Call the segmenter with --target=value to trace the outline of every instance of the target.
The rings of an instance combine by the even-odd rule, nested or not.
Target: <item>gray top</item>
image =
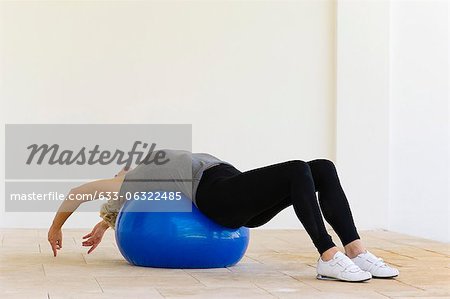
[[[155,191],[171,191],[176,192],[180,191],[186,195],[197,207],[196,200],[196,193],[202,176],[204,171],[220,163],[233,165],[218,158],[206,153],[192,153],[188,151],[181,150],[161,149],[166,155],[158,161],[168,161],[160,165],[154,163],[146,164],[142,163],[125,175],[119,194],[119,200],[110,200],[103,204],[99,215],[113,228],[115,227],[115,220],[120,209],[127,197],[127,192],[129,197],[129,193]],[[152,159],[156,157],[157,150],[148,157]]]

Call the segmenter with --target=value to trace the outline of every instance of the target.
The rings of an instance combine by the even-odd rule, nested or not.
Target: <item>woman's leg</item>
[[[318,197],[320,206],[325,219],[333,228],[338,235],[343,245],[348,256],[352,258],[366,250],[361,241],[356,229],[348,201],[340,183],[335,165],[332,161],[324,159],[317,159],[307,162],[311,170],[314,181],[315,189],[318,193]],[[249,220],[246,226],[250,227],[254,227],[262,225],[266,223],[270,220],[282,210],[292,204],[291,199],[288,197],[277,205],[269,209]]]
[[[274,206],[257,215],[246,222],[245,226],[251,228],[262,226],[268,222],[283,210],[288,207],[292,205],[292,202],[290,196],[287,196],[284,198],[278,203]]]
[[[317,159],[308,162],[313,176],[315,185],[318,192],[318,198],[321,209],[325,219],[332,227],[340,239],[344,246],[360,238],[356,229],[348,201],[339,180],[336,168],[332,161],[324,159]]]
[[[197,192],[197,198],[200,209],[210,216],[226,226],[235,227],[245,226],[254,227],[264,224],[285,208],[292,204],[297,215],[313,241],[321,256],[317,264],[318,278],[323,279],[327,277],[350,281],[364,281],[369,279],[373,276],[380,277],[394,277],[398,275],[398,270],[391,268],[374,255],[364,249],[355,228],[348,202],[340,185],[336,170],[331,160],[318,159],[310,162],[305,162],[298,160],[290,161],[261,168],[242,173],[233,167],[217,168],[224,171],[210,172],[201,183]],[[337,232],[346,249],[347,257],[339,252],[326,231],[315,195],[317,190],[320,197],[319,201],[327,220]],[[348,253],[360,250],[360,254],[352,260],[348,259],[357,256]],[[335,258],[335,263],[327,261]]]
[[[222,224],[226,223],[231,227],[247,226],[248,221],[253,220],[249,225],[255,225],[257,216],[271,209],[279,210],[292,202],[296,214],[306,230],[320,254],[335,246],[325,227],[315,193],[315,186],[310,168],[306,162],[298,160],[293,160],[256,169],[217,179],[198,192],[199,203],[204,209],[208,216]]]

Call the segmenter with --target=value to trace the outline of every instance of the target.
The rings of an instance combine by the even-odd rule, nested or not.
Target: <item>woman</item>
[[[185,192],[205,215],[223,226],[234,228],[243,226],[251,228],[261,226],[269,221],[282,210],[292,205],[297,216],[303,225],[320,255],[317,262],[317,278],[325,280],[358,281],[366,281],[373,277],[382,278],[398,277],[399,271],[389,266],[365,248],[356,229],[348,202],[339,180],[335,166],[331,160],[318,159],[307,162],[299,160],[293,160],[243,172],[235,168],[232,164],[205,153],[194,153],[178,150],[162,150],[170,163],[163,165],[141,163],[134,170],[128,171],[124,169],[113,178],[91,182],[71,190],[68,196],[84,195],[85,200],[64,201],[57,213],[48,234],[48,238],[55,257],[58,250],[62,248],[62,225],[76,208],[84,201],[96,199],[87,195],[112,194],[120,194],[119,198],[125,198],[127,193],[165,189]],[[102,207],[100,215],[104,219],[96,225],[92,232],[83,237],[83,246],[90,247],[89,254],[99,245],[106,230],[110,227],[114,228],[115,220],[124,200],[109,200]],[[345,249],[345,254],[339,250],[326,230],[321,211],[325,219],[332,227],[340,239]],[[186,166],[192,167],[192,180],[183,180],[187,177]]]

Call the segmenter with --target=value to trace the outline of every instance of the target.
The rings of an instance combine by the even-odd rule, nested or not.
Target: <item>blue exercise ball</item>
[[[182,195],[180,204],[191,205],[193,212],[143,212],[148,205],[154,203],[147,200],[130,200],[125,203],[120,211],[116,221],[115,237],[120,252],[129,263],[139,266],[162,268],[221,268],[236,265],[242,258],[249,244],[249,228],[241,227],[236,229],[225,227],[216,223],[205,215],[194,205],[190,199]]]

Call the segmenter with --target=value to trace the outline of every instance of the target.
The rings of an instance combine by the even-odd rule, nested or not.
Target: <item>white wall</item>
[[[331,1],[213,2],[0,2],[0,119],[2,123],[193,123],[193,151],[210,152],[244,170],[292,159],[328,158],[334,160],[359,229],[382,228],[435,239],[448,241],[448,223],[450,191],[449,109],[448,42],[448,5],[446,1],[369,1]],[[53,215],[5,213],[0,209],[0,227],[47,227]],[[297,228],[301,226],[291,209],[286,209],[265,227]],[[96,214],[72,218],[68,226],[91,226],[98,218]],[[4,147],[0,146],[0,167],[4,168]],[[1,183],[0,194],[5,193]],[[5,140],[2,129],[0,139]]]
[[[354,212],[356,225],[362,227],[379,227],[412,235],[449,242],[450,161],[449,134],[449,28],[448,22],[449,10],[447,1],[362,1],[340,0],[337,6],[337,140],[336,155],[342,183]]]
[[[434,239],[450,242],[449,225],[450,178],[449,173],[450,134],[449,127],[449,33],[448,22],[449,10],[447,1],[394,1],[391,6],[391,61],[390,150],[390,191],[389,228],[397,231]]]
[[[355,223],[359,228],[376,228],[385,227],[388,218],[389,184],[388,172],[389,168],[389,57],[389,1],[338,1],[337,12],[337,87],[336,103],[337,113],[336,132],[337,136],[336,153],[336,162],[341,182],[353,212]]]
[[[0,2],[0,73],[1,123],[193,123],[193,150],[212,153],[235,164],[241,171],[291,159],[334,158],[334,3],[330,1],[252,2],[237,1],[217,2],[148,2],[108,1]],[[0,212],[0,227],[48,227],[52,214],[21,214]],[[278,216],[267,226],[272,227],[302,227],[290,208]],[[68,226],[90,226],[99,218],[94,214],[87,217],[72,217]],[[4,145],[0,150],[1,168],[4,169]],[[0,184],[0,195],[4,194],[4,185]],[[4,130],[0,139],[4,143]]]

